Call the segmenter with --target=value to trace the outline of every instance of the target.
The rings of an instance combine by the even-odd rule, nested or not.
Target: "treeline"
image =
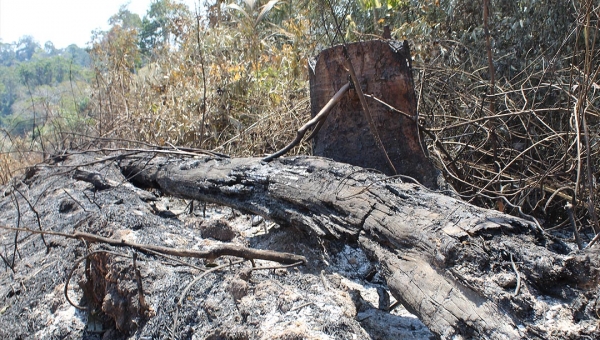
[[[56,49],[50,40],[42,46],[30,36],[24,36],[16,43],[0,43],[0,122],[4,128],[9,129],[14,135],[21,135],[33,129],[33,121],[37,120],[36,124],[43,123],[42,106],[59,105],[65,109],[62,98],[67,90],[75,83],[79,89],[82,83],[88,83],[91,77],[89,53],[75,45],[71,45],[63,49]],[[35,119],[36,103],[39,107],[40,118]],[[81,113],[82,107],[70,107],[76,111],[72,114]],[[71,91],[71,99],[75,94]]]
[[[125,5],[114,15],[108,21],[111,26],[110,31],[95,31],[92,37],[94,43],[92,48],[83,49],[74,44],[62,49],[57,49],[50,40],[42,46],[31,36],[25,36],[13,43],[0,43],[0,125],[12,135],[21,136],[31,132],[30,137],[40,136],[36,129],[43,129],[48,120],[58,115],[60,119],[94,121],[87,119],[95,115],[91,112],[86,112],[93,93],[90,86],[93,79],[109,70],[110,64],[103,60],[99,49],[106,49],[116,55],[128,54],[128,72],[132,75],[150,61],[155,47],[169,40],[173,18],[177,15],[189,15],[189,9],[184,5],[169,1],[155,1],[150,7],[146,16],[142,17],[129,11]],[[95,61],[92,66],[92,57]]]

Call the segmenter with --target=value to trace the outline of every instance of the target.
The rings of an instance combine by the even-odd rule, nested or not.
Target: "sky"
[[[108,19],[117,12],[122,4],[129,3],[129,10],[143,17],[149,8],[152,0],[0,0],[0,41],[4,43],[10,43],[18,41],[23,35],[31,35],[42,47],[46,41],[52,41],[56,48],[64,48],[71,44],[76,44],[80,47],[85,47],[92,37],[92,31],[99,28],[105,30],[109,29]],[[187,4],[192,11],[197,0],[175,0]]]

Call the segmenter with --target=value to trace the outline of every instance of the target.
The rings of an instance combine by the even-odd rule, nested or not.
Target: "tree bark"
[[[316,157],[283,158],[266,164],[255,158],[219,159],[209,157],[185,160],[170,158],[131,157],[121,161],[121,170],[136,185],[158,188],[165,193],[182,198],[202,200],[230,206],[243,212],[260,215],[283,225],[298,227],[317,237],[338,239],[347,242],[356,242],[379,263],[392,295],[401,302],[441,338],[462,337],[484,339],[542,338],[547,339],[581,338],[584,334],[594,338],[599,335],[597,309],[599,272],[596,267],[600,259],[597,247],[581,251],[543,232],[530,222],[495,211],[483,209],[414,184],[404,183],[397,179],[389,179],[361,168]]]
[[[378,170],[388,175],[400,174],[410,176],[429,188],[437,188],[438,172],[426,155],[417,124],[417,98],[415,94],[411,65],[411,59],[408,42],[373,40],[332,47],[322,51],[309,67],[311,110],[313,118],[341,87],[349,81],[350,67],[354,69],[359,84],[354,84],[337,106],[332,109],[314,140],[313,151],[314,155],[327,157],[336,161]],[[358,86],[364,94],[368,108],[368,114],[361,103]],[[382,142],[378,145],[377,138]],[[370,125],[368,115],[372,120]]]

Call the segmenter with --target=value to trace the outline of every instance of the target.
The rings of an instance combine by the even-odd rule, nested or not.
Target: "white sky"
[[[129,2],[129,10],[143,17],[149,8],[152,0],[0,0],[0,41],[4,43],[16,42],[21,37],[25,35],[31,35],[42,47],[46,41],[53,41],[55,48],[63,48],[74,43],[83,48],[91,40],[92,30],[99,29],[108,30],[108,20],[112,15],[117,13],[121,5]],[[199,2],[196,0],[175,0],[187,4],[190,10],[194,11],[194,4]]]

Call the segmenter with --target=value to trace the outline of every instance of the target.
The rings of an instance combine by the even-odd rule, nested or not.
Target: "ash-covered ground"
[[[211,259],[176,258],[140,253],[126,247],[112,247],[97,243],[92,244],[55,235],[41,235],[4,230],[0,233],[3,270],[0,276],[0,338],[5,339],[396,339],[428,339],[433,336],[422,323],[401,306],[386,311],[396,301],[388,295],[385,283],[377,273],[377,264],[371,262],[356,245],[324,241],[296,229],[277,225],[256,216],[243,215],[229,208],[194,202],[192,210],[188,201],[163,196],[157,192],[134,187],[120,172],[116,162],[95,162],[93,157],[71,156],[58,163],[38,167],[0,190],[0,225],[5,226],[66,233],[86,232],[130,242],[184,249],[208,249],[223,243],[298,254],[307,257],[307,265],[284,268],[279,263],[257,260],[253,263],[230,257]],[[78,168],[98,175],[106,186],[101,187],[74,175],[72,165],[87,164]],[[81,309],[72,306],[64,297],[65,286],[73,268],[67,291],[71,301]]]

